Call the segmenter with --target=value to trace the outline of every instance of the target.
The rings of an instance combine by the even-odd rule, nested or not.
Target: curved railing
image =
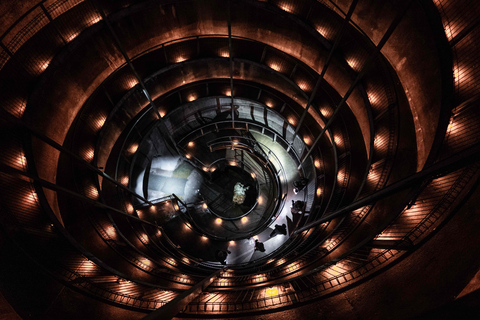
[[[263,310],[273,305],[280,306],[307,300],[319,296],[332,288],[338,288],[344,283],[369,275],[380,266],[386,265],[401,253],[405,252],[404,248],[396,250],[395,246],[390,249],[383,249],[371,254],[365,264],[347,272],[340,272],[321,281],[312,282],[305,280],[292,282],[293,291],[287,288],[277,295],[266,297],[265,295],[254,301],[244,301],[240,298],[237,303],[227,302],[194,302],[187,311],[198,311],[193,309],[197,306],[206,307],[200,310],[215,312],[216,305],[228,305],[228,310],[259,310]],[[89,272],[71,272],[86,262],[90,265],[96,266],[79,254],[76,249],[72,249],[71,254],[77,253],[76,258],[71,260],[71,264],[64,267],[63,273],[53,267],[51,272],[57,275],[62,275],[64,282],[82,289],[94,296],[119,304],[137,308],[150,310],[160,307],[164,302],[159,298],[152,299],[138,298],[139,292],[143,294],[148,291],[138,289],[130,294],[121,292],[124,285],[129,284],[128,280],[122,281],[115,279],[113,289],[107,289],[103,282],[95,283]],[[20,194],[12,199],[17,201],[14,213],[12,209],[8,214],[20,219],[24,218],[20,225],[38,236],[42,233],[46,238],[57,234],[54,228],[50,230],[46,227],[50,226],[48,219],[42,219],[40,224],[22,224],[29,220],[34,220],[41,215],[40,208],[34,212],[32,205],[38,200],[25,202],[24,196],[35,191],[32,187],[28,192]],[[1,67],[10,59],[8,51],[13,54],[24,43],[43,25],[46,16],[32,19],[30,14],[34,13],[34,9],[40,9],[41,1],[8,30],[7,33],[15,32],[14,26],[21,23],[27,26],[15,35],[13,42],[9,42],[0,52]],[[422,215],[418,214],[417,217],[422,217],[421,221],[407,234],[398,235],[398,238],[418,241],[431,230],[433,225],[438,224],[444,216],[449,211],[448,207],[439,204],[428,214]],[[12,148],[2,153],[2,161],[10,166],[18,166],[17,161],[22,158],[22,151]],[[468,181],[466,172],[463,180],[455,180],[460,182],[449,192],[445,201],[450,201],[460,194],[456,192]],[[458,76],[457,83],[461,93],[470,98],[473,88],[462,81],[462,77]],[[53,256],[46,255],[51,261],[50,265],[61,261]],[[322,271],[335,273],[335,265]],[[58,3],[73,3],[73,1],[59,1]],[[342,269],[341,264],[337,262],[338,270]],[[7,181],[4,174],[2,174],[2,181]],[[16,185],[12,183],[7,187],[12,188]],[[19,182],[16,178],[8,181]],[[3,200],[8,193],[5,189]],[[471,168],[475,173],[479,168]],[[47,258],[43,258],[43,262],[48,263]],[[396,223],[404,223],[399,219]],[[24,105],[18,105],[20,110]],[[440,210],[446,210],[439,215]],[[74,279],[80,279],[76,284]],[[45,15],[43,11],[38,15]],[[455,63],[464,63],[460,60]],[[98,270],[95,267],[89,270]],[[49,7],[46,12],[51,12]],[[30,22],[24,21],[31,18]],[[61,241],[67,242],[62,237]],[[2,40],[6,38],[4,33]],[[263,289],[257,289],[261,293]],[[351,263],[345,260],[346,264]]]

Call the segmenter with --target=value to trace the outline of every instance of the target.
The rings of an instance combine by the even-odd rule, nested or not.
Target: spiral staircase
[[[365,0],[190,0],[180,1],[30,0],[1,3],[0,42],[0,118],[2,135],[0,161],[0,267],[0,319],[166,319],[175,318],[214,319],[345,319],[466,318],[480,314],[476,302],[480,264],[478,190],[480,159],[479,65],[480,3],[467,0],[419,0],[397,1]],[[246,187],[243,201],[232,201],[236,182]],[[294,193],[294,182],[309,181]]]

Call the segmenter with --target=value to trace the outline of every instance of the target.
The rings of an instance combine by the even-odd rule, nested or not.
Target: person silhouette
[[[292,200],[291,213],[293,214],[302,213],[303,210],[305,206],[305,203],[302,201],[297,200],[297,201]]]
[[[229,250],[216,250],[216,251],[215,255],[217,260],[223,265],[227,264],[226,263],[226,259],[228,254],[231,253]]]
[[[255,239],[255,246],[254,251],[258,251],[257,250],[261,252],[265,252],[265,248],[263,243],[258,241],[258,239]]]
[[[287,234],[286,224],[284,224],[280,225],[276,224],[273,231],[271,232],[270,237],[271,238],[279,234],[287,235],[285,234]]]

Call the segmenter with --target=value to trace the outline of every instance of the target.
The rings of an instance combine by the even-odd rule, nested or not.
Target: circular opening
[[[253,175],[240,167],[227,165],[223,168],[212,173],[210,180],[203,183],[200,191],[210,211],[217,216],[226,220],[238,219],[249,213],[256,205],[259,194],[259,189],[257,180],[253,176]]]

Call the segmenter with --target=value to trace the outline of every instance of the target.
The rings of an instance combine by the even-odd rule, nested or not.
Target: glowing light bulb
[[[269,297],[277,296],[279,292],[277,288],[273,287],[266,289],[266,295],[271,296]]]

